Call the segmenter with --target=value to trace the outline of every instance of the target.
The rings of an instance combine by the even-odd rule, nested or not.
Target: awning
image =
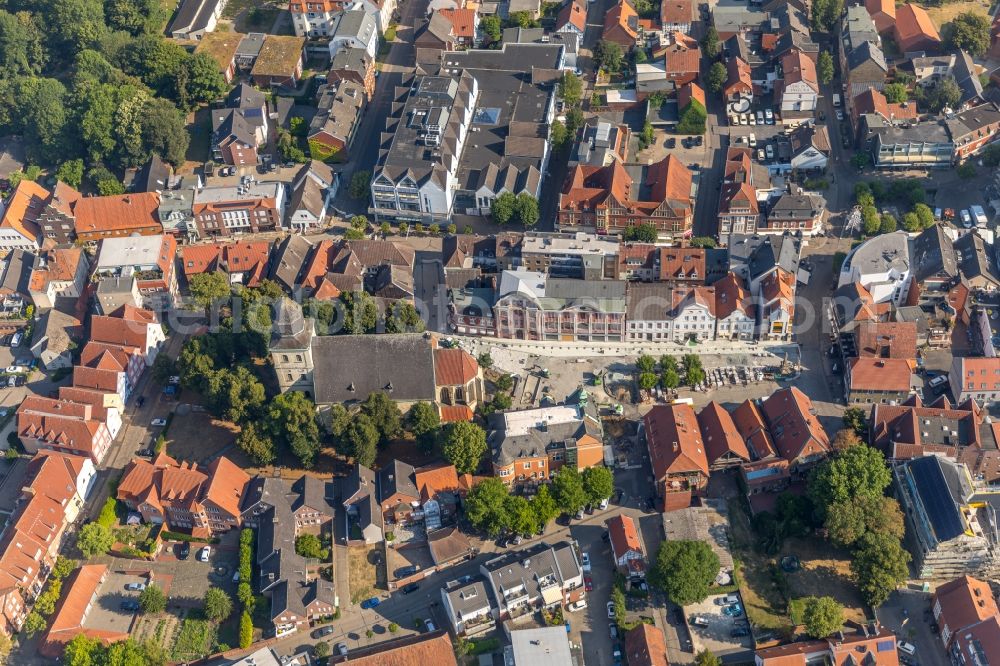
[[[551,586],[542,590],[542,598],[545,606],[553,605],[562,602],[562,590],[557,586]]]

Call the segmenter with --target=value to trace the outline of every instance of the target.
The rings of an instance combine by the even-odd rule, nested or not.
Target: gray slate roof
[[[940,224],[936,224],[921,233],[913,242],[912,255],[912,261],[914,268],[914,277],[919,282],[942,273],[948,278],[953,279],[959,276],[957,257],[952,244]]]
[[[326,404],[362,401],[375,392],[384,392],[397,401],[433,401],[435,397],[435,383],[432,350],[428,341],[420,334],[381,334],[377,335],[347,335],[318,337],[313,341],[314,373],[314,392],[317,404]]]
[[[414,467],[397,459],[393,459],[391,463],[384,466],[377,472],[378,496],[379,501],[382,502],[396,493],[419,499],[420,495],[413,481]]]
[[[279,284],[288,292],[293,292],[298,284],[300,275],[313,249],[313,245],[302,235],[290,235],[279,244],[275,251],[270,274],[270,278]]]

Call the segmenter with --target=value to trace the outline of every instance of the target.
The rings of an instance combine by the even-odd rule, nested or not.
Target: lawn
[[[775,572],[780,571],[774,558],[769,558],[757,553],[753,545],[754,539],[748,517],[737,499],[728,502],[731,532],[731,546],[736,564],[736,573],[745,607],[748,617],[754,626],[771,629],[780,629],[790,626],[785,598],[780,589],[780,579],[776,580]]]
[[[206,107],[195,111],[193,121],[187,128],[191,136],[185,159],[198,165],[204,164],[210,157],[210,147],[212,129],[211,110]]]
[[[937,7],[924,7],[940,33],[946,23],[951,22],[954,18],[960,14],[969,12],[981,14],[988,17],[990,4],[987,0],[969,0],[962,2],[949,2]]]
[[[818,538],[808,539],[799,539],[793,538],[787,540],[781,549],[781,555],[795,555],[799,557],[802,565],[800,570],[792,573],[785,574],[789,593],[793,599],[810,596],[832,596],[845,607],[845,619],[862,622],[866,619],[863,601],[851,579],[849,554]]]
[[[352,603],[358,603],[374,594],[380,578],[378,565],[374,563],[377,551],[376,547],[364,545],[366,546],[356,546],[348,548],[348,556]]]
[[[213,623],[206,619],[201,610],[191,610],[183,621],[171,652],[171,658],[176,661],[189,661],[197,659],[211,653],[215,647],[217,635],[217,628]]]

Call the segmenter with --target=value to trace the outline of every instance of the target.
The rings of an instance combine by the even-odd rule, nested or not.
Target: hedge
[[[117,518],[116,507],[117,509],[117,500],[113,497],[109,497],[104,504],[96,522],[101,525],[109,529],[114,525]]]
[[[207,538],[195,537],[190,535],[163,530],[160,535],[162,539],[167,540],[190,542],[201,543],[216,544],[220,542],[220,539],[216,538]]]
[[[325,162],[330,161],[341,161],[342,157],[340,156],[341,150],[327,145],[315,140],[309,140],[308,143],[312,158]]]

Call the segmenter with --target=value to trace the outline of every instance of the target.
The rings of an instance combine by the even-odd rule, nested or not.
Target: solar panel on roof
[[[891,639],[886,640],[877,642],[877,652],[886,652],[895,650],[895,642]]]
[[[965,530],[963,522],[950,491],[937,456],[927,456],[910,462],[910,470],[919,494],[937,539],[943,541],[947,541],[963,534]]]
[[[476,110],[473,121],[476,124],[497,124],[500,113],[500,109],[495,107],[489,107]]]

